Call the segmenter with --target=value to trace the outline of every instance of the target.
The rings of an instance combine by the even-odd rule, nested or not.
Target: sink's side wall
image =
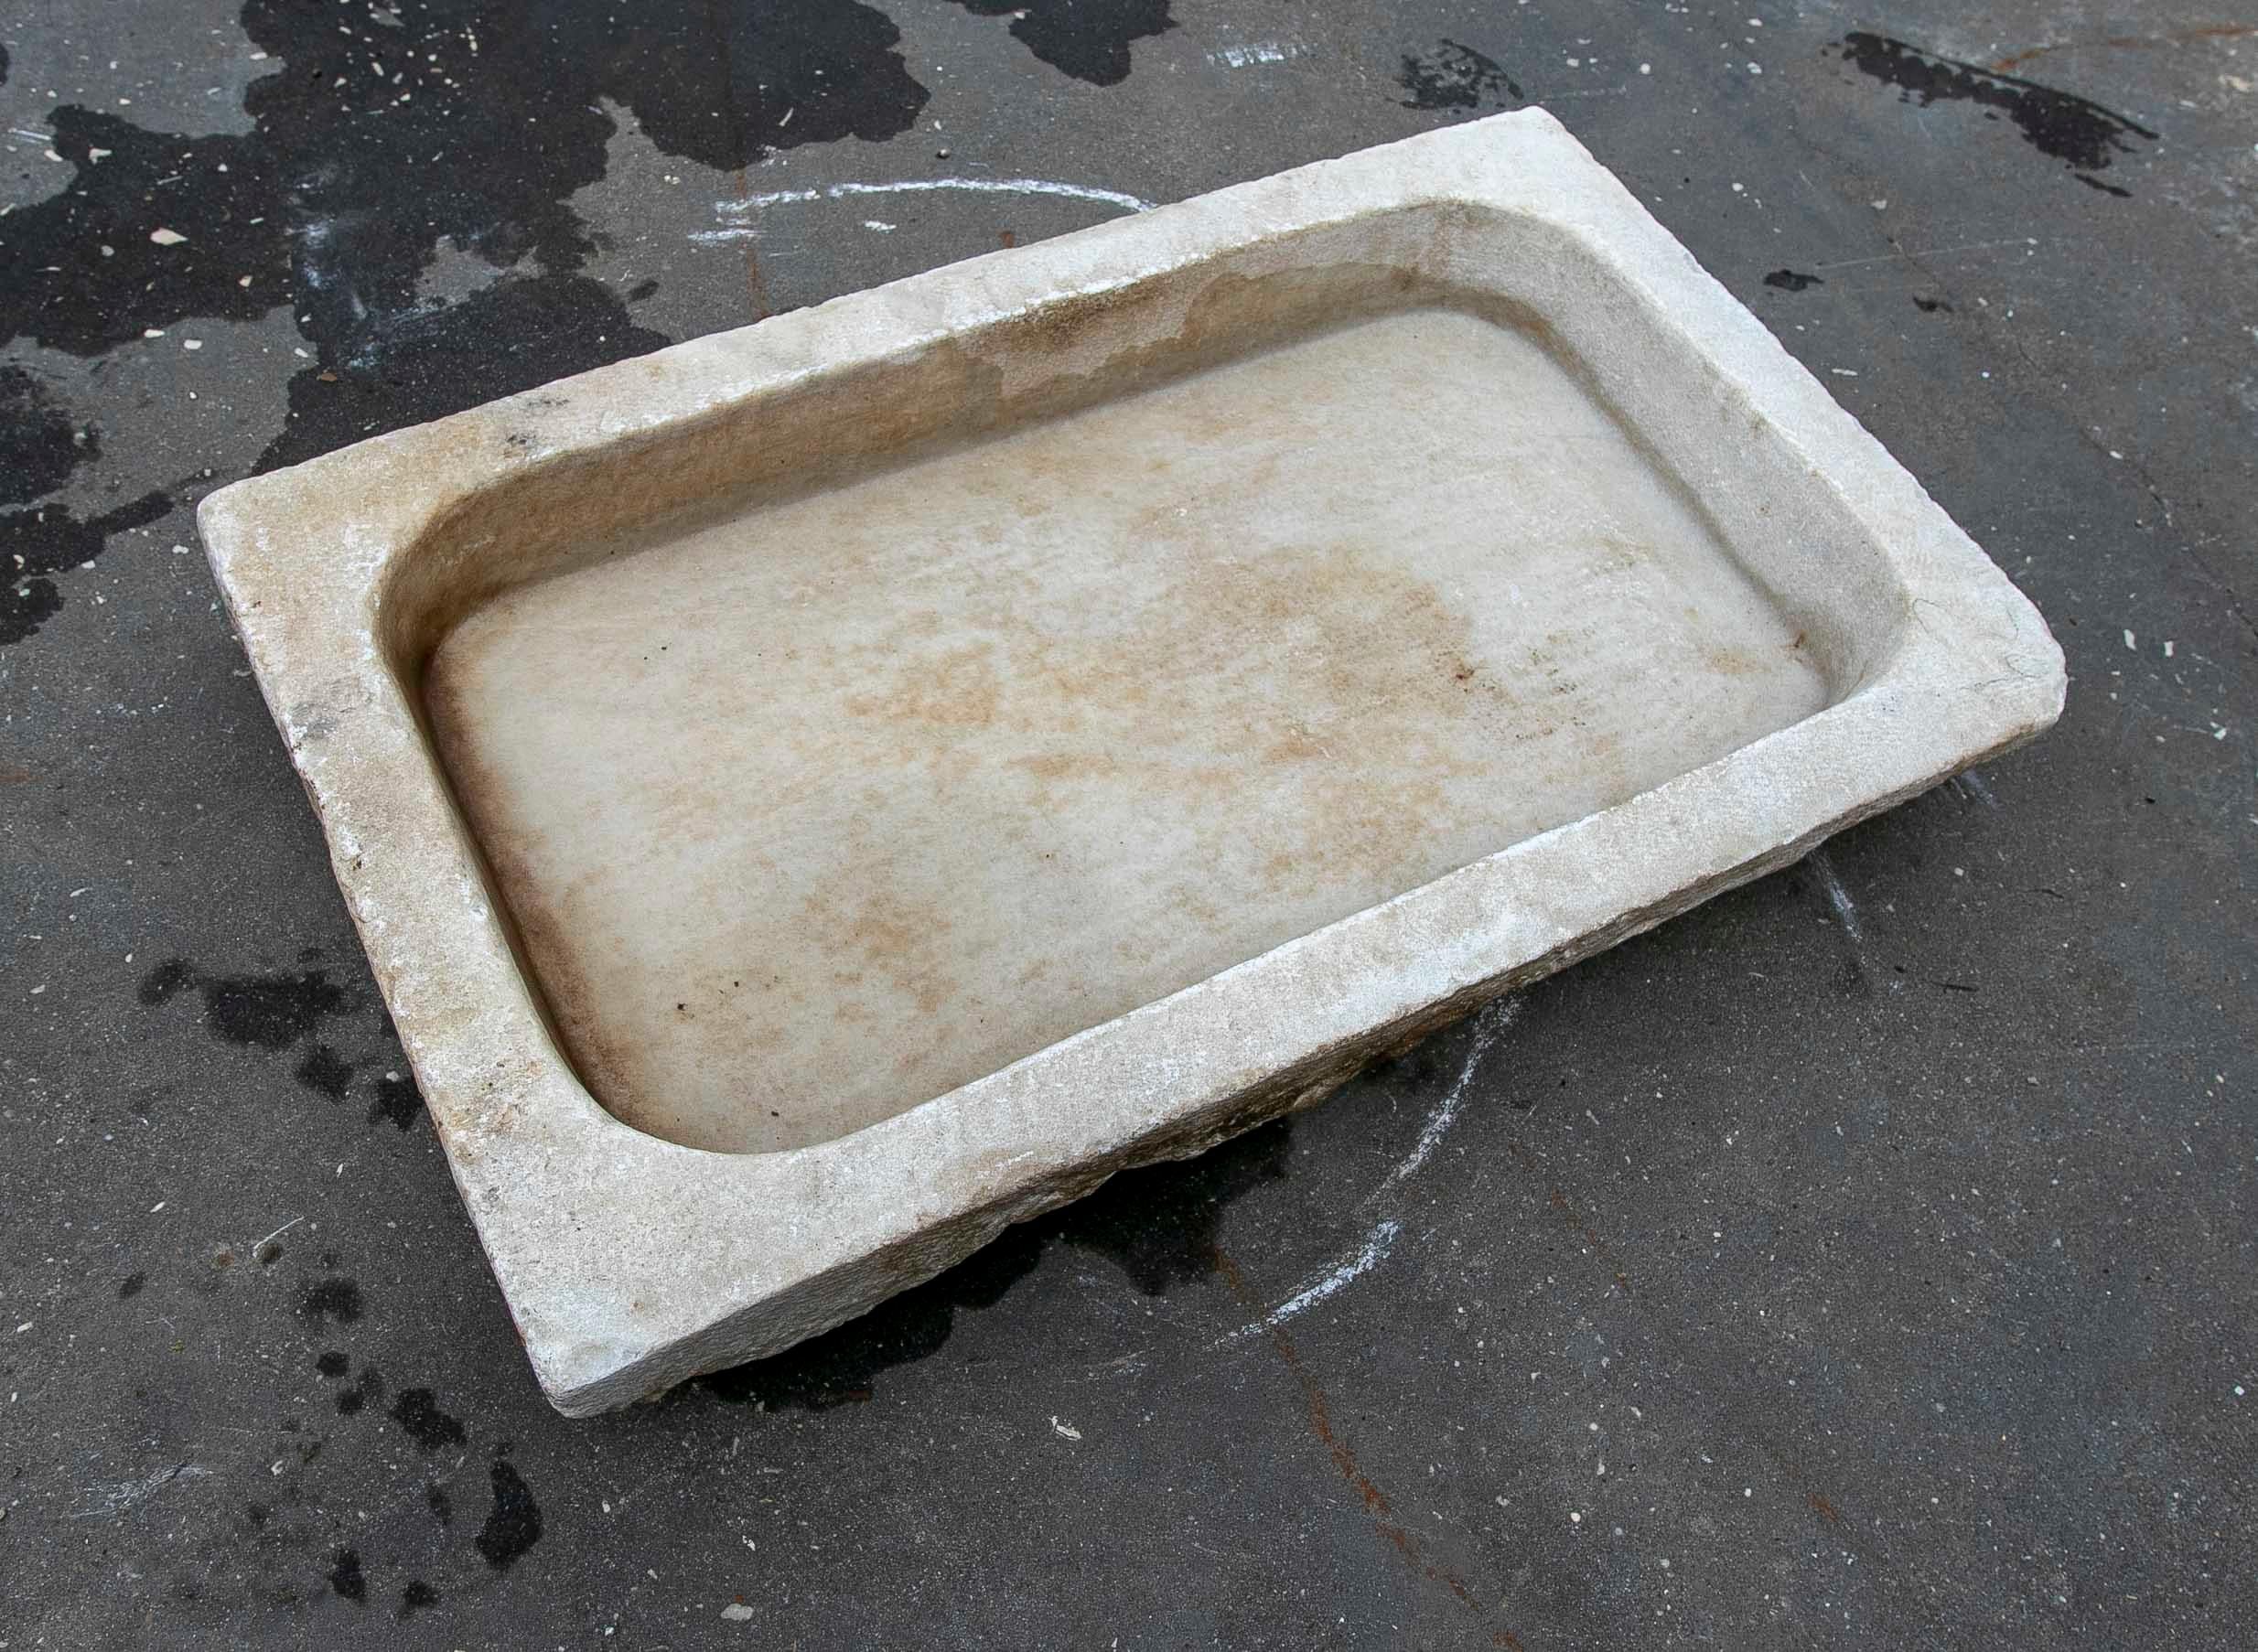
[[[1898,648],[1910,617],[1910,597],[1887,557],[1786,432],[1755,410],[1747,396],[1674,330],[1670,314],[1629,288],[1635,275],[1607,263],[1593,247],[1562,227],[1475,207],[1449,209],[1441,220],[1435,276],[1449,285],[1510,306],[1516,317],[1535,316],[1547,342],[1700,517],[1805,639],[1836,701],[1876,676]]]

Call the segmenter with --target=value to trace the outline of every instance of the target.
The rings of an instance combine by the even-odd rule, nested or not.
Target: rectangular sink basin
[[[333,862],[467,1202],[545,1391],[568,1414],[597,1411],[821,1332],[1123,1168],[1197,1150],[1327,1092],[1374,1055],[1807,851],[1826,834],[2044,729],[2061,706],[2062,659],[2032,606],[1903,471],[1548,115],[1523,111],[1308,167],[627,361],[214,493],[199,522],[231,613],[329,838]]]
[[[1539,337],[1469,292],[1318,272],[1240,301],[1295,307],[1290,335],[1255,353],[1231,349],[1080,408],[908,456],[817,490],[764,490],[595,546],[565,572],[510,588],[465,614],[428,656],[423,691],[437,746],[573,1064],[612,1114],[664,1138],[734,1153],[800,1148],[861,1130],[1525,839],[1626,799],[1819,711],[1831,698],[1816,647],[1741,566],[1698,508]]]

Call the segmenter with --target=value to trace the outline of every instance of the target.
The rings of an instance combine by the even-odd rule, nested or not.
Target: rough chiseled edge
[[[338,875],[447,1151],[448,1161],[544,1389],[567,1415],[595,1412],[812,1335],[948,1266],[1015,1221],[1081,1195],[1114,1170],[1191,1152],[1325,1091],[1376,1050],[1797,858],[1823,837],[2045,728],[2061,705],[2061,657],[2028,604],[1862,428],[1550,116],[1526,111],[1364,152],[660,352],[220,491],[199,512],[208,548],[259,680],[327,831]],[[855,1134],[788,1153],[718,1155],[642,1136],[598,1109],[546,1037],[419,730],[377,652],[373,605],[382,570],[440,510],[522,465],[597,451],[862,358],[1313,224],[1425,198],[1494,205],[1569,229],[1599,252],[1623,287],[1672,319],[1684,343],[1768,412],[1881,544],[1925,617],[1890,668],[1843,703],[1618,807],[1525,842]],[[2005,661],[2001,676],[1967,684],[1946,679],[1968,660]],[[311,575],[302,561],[308,543],[331,549]]]

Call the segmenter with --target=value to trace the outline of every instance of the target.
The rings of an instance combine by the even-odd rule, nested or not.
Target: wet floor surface
[[[2105,23],[2034,5],[1823,8],[916,0],[762,5],[191,4],[124,9],[55,0],[0,30],[0,1639],[11,1647],[1360,1647],[2246,1645],[2258,1638],[2253,954],[2253,507],[2258,504],[2258,27],[2170,1]],[[1135,1174],[805,1348],[593,1422],[558,1420],[533,1389],[328,874],[321,842],[194,547],[193,503],[222,482],[597,363],[1242,178],[1525,102],[1551,108],[1905,463],[2040,605],[2070,656],[2069,711],[2046,740],[1430,1042],[1315,1110],[1187,1164]]]

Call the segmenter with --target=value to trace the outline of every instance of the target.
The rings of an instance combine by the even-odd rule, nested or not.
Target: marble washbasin
[[[591,1413],[819,1333],[1126,1166],[1192,1152],[1325,1093],[1371,1057],[1752,876],[2051,724],[2063,696],[2062,658],[2033,607],[1870,436],[1548,115],[1524,111],[1350,156],[663,350],[220,490],[199,520],[229,607],[327,832],[338,876],[535,1372],[559,1410]]]

